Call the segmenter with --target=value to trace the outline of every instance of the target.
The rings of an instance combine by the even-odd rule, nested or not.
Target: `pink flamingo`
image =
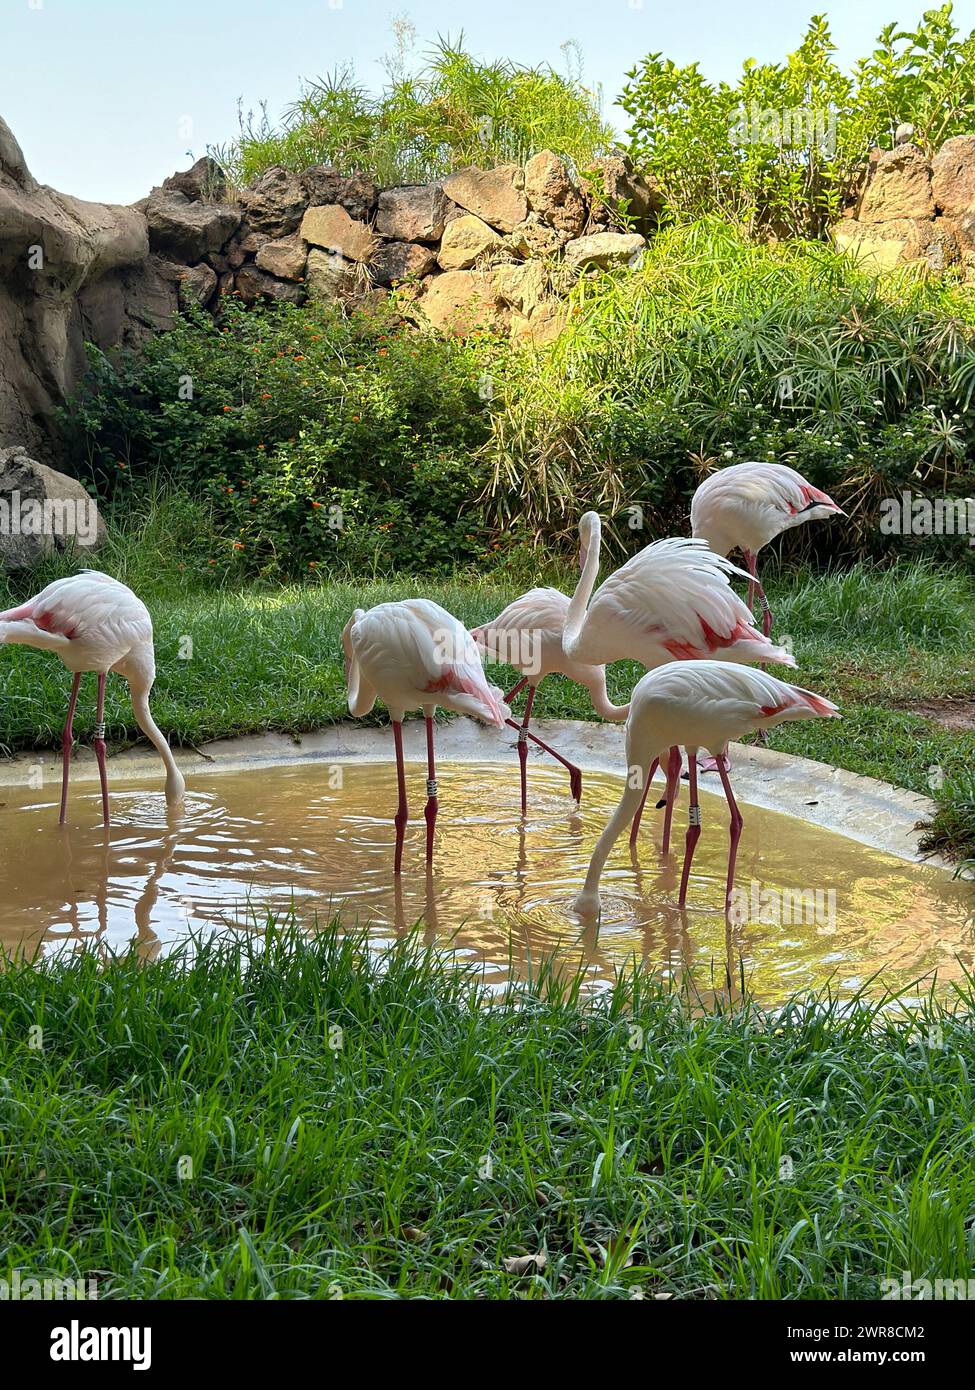
[[[634,688],[626,731],[627,786],[595,848],[583,888],[572,906],[583,915],[594,915],[599,909],[599,880],[612,847],[637,810],[654,765],[668,749],[683,743],[687,751],[690,782],[690,804],[678,906],[685,907],[692,858],[701,832],[701,813],[698,801],[696,750],[708,748],[715,756],[731,814],[730,847],[725,899],[726,907],[732,892],[738,845],[743,823],[722,756],[729,742],[750,732],[790,720],[819,717],[839,717],[836,705],[818,695],[783,682],[761,670],[719,661],[695,660],[676,661],[647,673]]]
[[[425,718],[427,751],[426,862],[432,863],[434,830],[439,806],[434,753],[433,720],[438,707],[473,716],[490,726],[503,727],[510,713],[501,696],[501,691],[486,681],[475,642],[462,623],[437,604],[421,598],[380,604],[367,611],[356,609],[343,631],[349,711],[356,718],[370,713],[378,697],[387,705],[393,727],[398,783],[398,806],[394,822],[396,829],[395,874],[401,873],[404,837],[408,816],[401,724],[407,711],[421,707]]]
[[[577,802],[582,798],[581,770],[528,730],[536,691],[547,674],[559,673],[589,690],[594,711],[603,719],[620,723],[626,719],[629,706],[615,706],[608,698],[604,665],[586,665],[568,657],[563,650],[563,632],[570,601],[564,593],[554,588],[535,588],[518,597],[496,617],[471,632],[475,641],[493,660],[507,662],[522,673],[522,678],[504,698],[507,704],[527,685],[528,694],[521,726],[511,719],[507,723],[517,730],[521,780],[521,811],[524,816],[527,810],[527,742],[530,738],[569,770],[571,794]]]
[[[748,607],[752,608],[757,590],[763,614],[763,633],[768,638],[772,627],[772,614],[757,572],[757,555],[762,548],[781,533],[809,521],[845,513],[826,493],[816,488],[791,467],[777,463],[745,462],[718,470],[705,479],[696,490],[691,503],[692,536],[703,538],[716,553],[722,556],[737,548],[742,551],[749,573]]]
[[[25,604],[0,614],[0,643],[20,644],[55,652],[74,676],[62,741],[63,766],[60,825],[66,820],[73,726],[82,674],[94,671],[98,676],[97,707],[94,746],[99,769],[104,826],[110,825],[106,762],[104,709],[107,674],[114,670],[128,681],[136,722],[162,758],[166,771],[166,798],[169,805],[177,805],[184,796],[185,784],[168,743],[150,714],[149,695],[156,677],[152,622],[144,603],[126,586],[101,572],[88,570],[54,582]]]
[[[601,521],[595,512],[583,515],[578,525],[585,561],[564,625],[563,648],[568,658],[600,666],[619,659],[634,659],[650,669],[678,660],[711,659],[752,662],[771,661],[794,667],[796,663],[788,652],[771,644],[755,627],[752,613],[731,587],[731,575],[749,576],[699,539],[670,538],[651,543],[609,576],[593,595],[599,564]],[[662,852],[668,853],[673,810],[679,785],[681,762],[679,748],[673,746],[668,760]],[[631,844],[635,844],[650,783],[648,778],[631,830]]]

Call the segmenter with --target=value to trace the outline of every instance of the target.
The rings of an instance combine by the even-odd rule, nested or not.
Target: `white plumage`
[[[355,610],[343,631],[350,712],[358,718],[370,712],[378,697],[387,705],[393,725],[398,781],[398,807],[394,822],[396,828],[395,873],[401,872],[405,828],[408,818],[401,724],[407,711],[422,708],[426,722],[428,765],[426,817],[427,827],[427,864],[431,863],[438,801],[433,741],[433,720],[437,707],[472,716],[491,726],[502,727],[510,714],[499,689],[490,685],[484,674],[476,644],[468,629],[442,607],[428,600],[416,599],[381,604],[367,611]]]
[[[827,494],[809,483],[801,474],[787,465],[754,461],[733,465],[716,471],[703,481],[695,492],[691,506],[692,535],[704,538],[715,552],[724,556],[736,548],[753,555],[782,532],[813,520],[844,513]]]
[[[166,769],[166,796],[171,805],[180,803],[186,786],[167,742],[150,715],[149,695],[156,677],[152,622],[147,608],[131,589],[108,575],[90,569],[52,583],[24,604],[0,614],[0,644],[19,644],[55,652],[75,677],[63,739],[62,824],[66,814],[69,764],[75,710],[81,674],[91,672],[98,673],[98,707],[95,746],[101,780],[104,822],[109,824],[103,724],[105,683],[108,672],[116,672],[128,681],[136,722],[159,752]]]
[[[751,612],[731,587],[731,575],[749,576],[709,548],[702,539],[668,538],[647,546],[618,569],[592,594],[598,568],[601,526],[596,513],[586,513],[580,521],[580,533],[586,553],[586,564],[570,606],[563,637],[564,651],[572,659],[596,665],[630,657],[651,669],[674,660],[705,659],[757,662],[772,661],[794,667],[795,661],[786,650],[772,645],[755,627]]]
[[[684,907],[694,847],[700,834],[700,810],[697,800],[697,750],[704,747],[714,754],[732,816],[731,843],[725,901],[730,897],[742,820],[733,796],[723,756],[730,740],[793,719],[839,716],[837,707],[826,699],[753,668],[711,660],[690,660],[663,665],[644,676],[634,689],[626,729],[627,786],[595,849],[582,892],[573,904],[580,913],[591,914],[599,909],[599,880],[613,844],[641,807],[653,762],[675,745],[684,745],[688,755],[691,809],[678,905]]]

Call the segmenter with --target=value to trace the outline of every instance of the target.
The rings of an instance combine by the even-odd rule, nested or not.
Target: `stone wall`
[[[154,190],[144,205],[151,251],[183,265],[182,298],[212,309],[231,293],[250,303],[263,299],[300,303],[313,296],[348,301],[382,297],[397,286],[407,313],[442,330],[461,333],[480,327],[497,328],[536,342],[548,341],[559,329],[559,295],[585,267],[625,264],[641,252],[660,207],[653,188],[620,156],[605,158],[598,167],[599,197],[585,192],[556,155],[544,150],[522,167],[507,165],[488,170],[466,169],[429,184],[380,188],[365,174],[344,176],[322,165],[296,173],[273,167],[231,201],[223,193],[219,171],[206,159]],[[625,231],[618,213],[626,209]]]
[[[937,272],[956,267],[968,278],[975,277],[975,135],[950,138],[930,161],[911,141],[912,130],[903,127],[894,150],[872,150],[860,196],[833,232],[835,246],[853,256],[865,268],[881,271],[909,262],[924,261],[930,269]]]
[[[404,314],[444,331],[464,333],[486,325],[535,343],[552,339],[561,324],[560,294],[586,268],[626,264],[640,253],[661,209],[656,190],[618,154],[599,161],[586,192],[553,153],[541,152],[524,166],[461,170],[441,182],[381,189],[365,174],[344,176],[322,165],[296,173],[273,167],[242,191],[229,192],[219,168],[207,158],[166,180],[133,208],[83,202],[36,183],[10,130],[0,118],[0,446],[26,447],[33,458],[55,463],[60,455],[55,410],[70,398],[86,368],[85,343],[136,348],[149,334],[168,328],[182,305],[218,311],[222,298],[233,294],[249,305],[261,300],[303,302],[316,296],[351,303],[384,297],[397,287]]]

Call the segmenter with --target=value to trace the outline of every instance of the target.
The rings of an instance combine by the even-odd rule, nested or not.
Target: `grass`
[[[851,1010],[825,995],[767,1014],[748,1003],[702,1016],[634,968],[594,1002],[584,1002],[581,977],[561,981],[544,968],[530,987],[489,1003],[473,976],[407,938],[379,957],[360,938],[329,927],[309,939],[287,925],[262,936],[227,938],[148,963],[84,953],[62,962],[14,963],[0,973],[0,1041],[5,1061],[0,1106],[0,1241],[7,1265],[36,1277],[96,1277],[101,1297],[302,1298],[306,1297],[613,1298],[667,1294],[692,1298],[876,1298],[883,1277],[968,1277],[974,1260],[975,1034],[961,1012],[975,1004],[969,985],[950,1007],[929,999],[912,1012],[865,1002]],[[543,1255],[524,1275],[506,1271],[505,1260]]]
[[[771,577],[768,586],[779,638],[790,637],[799,666],[794,678],[841,703],[844,720],[801,723],[771,731],[770,745],[892,782],[938,799],[939,812],[924,841],[927,847],[958,858],[975,849],[975,802],[971,771],[975,756],[975,732],[954,732],[911,710],[912,705],[938,696],[971,697],[975,689],[975,582],[968,576],[908,562],[888,572],[861,565],[837,574]],[[346,717],[340,632],[352,608],[419,593],[436,600],[472,627],[499,611],[523,587],[496,579],[419,580],[326,582],[320,587],[205,591],[171,588],[159,570],[156,580],[164,595],[150,601],[156,627],[159,674],[154,701],[158,721],[182,744],[198,745],[209,739],[271,730],[299,734]],[[36,652],[12,647],[0,654],[0,750],[59,745],[69,678],[59,662]],[[587,693],[559,677],[544,681],[535,708],[539,717],[592,718]],[[109,737],[119,744],[137,736],[122,682],[111,681],[107,709]],[[624,702],[642,669],[624,661],[610,669],[611,694]],[[499,684],[514,683],[513,671],[493,667]],[[77,726],[84,736],[90,711],[84,706]]]

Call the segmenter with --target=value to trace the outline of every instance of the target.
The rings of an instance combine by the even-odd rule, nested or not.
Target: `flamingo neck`
[[[598,676],[589,687],[591,702],[594,710],[602,719],[612,722],[624,722],[628,717],[631,705],[618,706],[613,704],[608,697],[606,684],[605,667],[600,667]]]
[[[597,513],[587,513],[580,522],[580,539],[585,548],[585,558],[581,574],[570,602],[563,631],[563,650],[571,659],[576,657],[589,603],[599,570],[601,539],[601,523]]]
[[[148,692],[130,686],[133,709],[138,726],[156,749],[166,768],[166,798],[169,805],[174,806],[182,801],[185,791],[185,780],[177,765],[174,755],[165,737],[152,718],[148,698]]]

